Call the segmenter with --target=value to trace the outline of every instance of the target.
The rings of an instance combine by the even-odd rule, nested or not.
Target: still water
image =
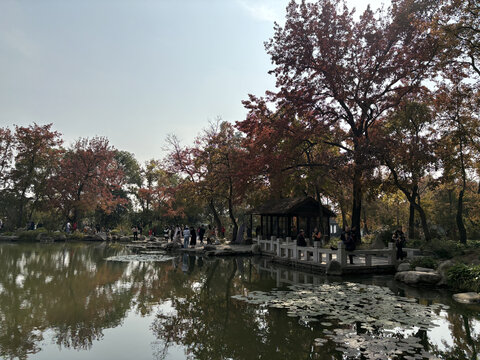
[[[107,244],[64,243],[60,244],[0,244],[0,358],[5,359],[227,359],[456,359],[477,359],[477,350],[480,345],[480,309],[452,304],[450,293],[434,290],[421,290],[396,284],[390,276],[338,279],[327,278],[268,266],[264,260],[256,258],[209,259],[186,255],[172,258],[157,255],[140,257],[141,261],[130,261],[130,252],[121,245]],[[366,295],[375,299],[374,306],[367,304]],[[380,316],[371,312],[378,308]]]

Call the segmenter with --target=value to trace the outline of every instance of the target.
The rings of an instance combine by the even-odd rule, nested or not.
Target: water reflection
[[[245,258],[214,259],[184,255],[165,262],[124,262],[104,261],[107,257],[128,254],[122,246],[74,243],[70,244],[0,244],[0,357],[26,359],[31,355],[53,346],[57,348],[57,359],[63,358],[62,349],[73,349],[86,352],[84,358],[94,358],[92,348],[98,342],[105,341],[105,330],[113,328],[124,330],[121,326],[127,317],[152,317],[149,332],[156,338],[153,353],[151,348],[144,349],[141,358],[178,359],[180,354],[172,355],[173,349],[183,348],[184,358],[199,359],[337,359],[345,358],[334,341],[327,341],[319,347],[317,342],[338,325],[329,327],[318,323],[303,324],[298,317],[289,317],[286,310],[250,304],[233,299],[232,295],[245,294],[258,290],[284,289],[290,284],[314,284],[335,283],[340,280],[271,266],[261,259]],[[417,298],[422,305],[440,302],[450,305],[450,309],[442,314],[442,325],[434,331],[417,330],[410,335],[419,338],[423,349],[443,359],[476,359],[480,338],[479,310],[453,304],[449,292],[419,289],[397,284],[388,276],[347,279],[370,285],[388,287],[397,295]],[[381,330],[369,329],[360,321],[342,327],[357,334],[382,335]]]

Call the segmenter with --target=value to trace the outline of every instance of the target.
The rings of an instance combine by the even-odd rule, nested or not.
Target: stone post
[[[320,261],[319,260],[319,241],[314,241],[314,245],[313,260],[316,263],[322,262]]]
[[[372,255],[370,254],[366,254],[365,257],[365,265],[368,266],[372,266]]]
[[[271,236],[270,241],[270,251],[275,253],[274,246],[275,240],[276,242],[276,238],[275,236]]]
[[[277,239],[276,241],[277,251],[277,255],[278,257],[282,257],[282,252],[281,243],[280,239]]]
[[[388,244],[389,256],[388,264],[391,265],[396,265],[396,252],[395,245],[393,242],[389,242]]]
[[[296,259],[294,260],[298,259],[298,252],[296,243],[293,247],[293,259]]]
[[[346,266],[347,264],[347,255],[345,247],[345,244],[341,241],[339,241],[338,244],[337,257],[337,261],[341,263],[342,268]]]

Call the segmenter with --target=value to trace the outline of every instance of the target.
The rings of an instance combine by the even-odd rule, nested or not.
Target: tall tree
[[[14,138],[9,128],[0,128],[0,191],[5,189],[8,178],[8,175],[11,169],[12,164],[13,160],[13,156]]]
[[[119,204],[124,204],[125,200],[114,191],[120,189],[124,181],[124,176],[115,159],[115,149],[111,146],[106,138],[100,137],[95,137],[91,139],[86,138],[78,139],[72,147],[63,155],[56,174],[51,183],[53,201],[61,210],[65,218],[77,223],[82,215],[86,215],[98,208],[108,213],[114,209]]]
[[[303,114],[308,113],[312,122],[320,122],[330,127],[330,132],[335,132],[339,141],[328,143],[341,149],[350,160],[352,169],[352,224],[356,229],[359,239],[364,176],[370,169],[370,129],[379,119],[394,108],[404,96],[419,86],[422,80],[429,76],[432,64],[439,49],[435,38],[421,26],[430,9],[411,0],[394,1],[388,14],[381,11],[375,13],[368,7],[357,21],[343,1],[321,0],[313,3],[291,1],[287,8],[285,26],[276,25],[274,37],[265,45],[276,68],[271,72],[277,77],[277,93],[267,93],[267,100],[280,108],[286,104],[293,105]],[[259,102],[252,96],[246,106],[253,109]]]
[[[413,239],[415,235],[414,230],[414,214],[416,210],[419,214],[426,242],[431,239],[425,211],[420,202],[420,183],[425,180],[434,169],[436,164],[435,152],[435,134],[432,127],[432,116],[430,110],[426,104],[410,100],[402,103],[396,112],[392,114],[382,126],[378,126],[377,153],[383,163],[389,170],[393,184],[403,192],[409,203],[409,221],[408,228],[409,238]]]
[[[464,204],[464,198],[467,188],[468,174],[475,170],[475,159],[479,159],[480,151],[480,119],[478,113],[480,107],[478,103],[478,95],[472,85],[462,80],[462,76],[452,70],[450,80],[443,83],[439,88],[436,95],[436,107],[441,137],[441,146],[439,153],[443,163],[443,178],[452,182],[458,190],[456,221],[460,237],[460,242],[466,244],[467,234],[463,218]]]
[[[25,220],[26,216],[25,211],[30,197],[31,199],[30,217],[41,199],[45,197],[48,188],[47,184],[55,166],[57,165],[58,157],[61,151],[60,147],[62,143],[59,133],[51,130],[52,124],[42,126],[35,124],[25,127],[16,126],[14,135],[15,147],[15,164],[10,175],[10,181],[17,200],[16,206],[18,210],[17,221],[17,226],[20,227]]]

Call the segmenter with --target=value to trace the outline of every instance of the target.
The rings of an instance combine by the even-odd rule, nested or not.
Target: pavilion
[[[315,227],[322,231],[325,239],[330,238],[330,232],[329,219],[337,215],[325,206],[321,205],[318,201],[311,197],[297,197],[285,199],[275,200],[266,203],[260,207],[250,211],[250,229],[256,229],[256,236],[262,235],[262,238],[268,239],[272,236],[285,239],[287,237],[295,238],[300,229],[304,229],[306,238],[310,238]],[[255,221],[256,227],[254,228],[253,216],[260,217],[259,221]]]

